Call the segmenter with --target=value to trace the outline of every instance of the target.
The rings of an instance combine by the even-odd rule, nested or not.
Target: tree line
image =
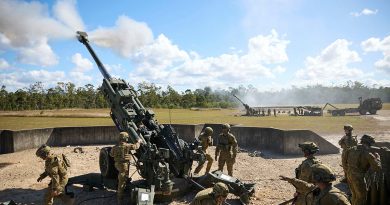
[[[143,82],[138,84],[136,88],[132,87],[145,107],[158,108],[189,108],[193,107],[208,108],[231,108],[240,106],[241,103],[236,100],[231,94],[235,94],[245,102],[251,106],[274,105],[322,104],[327,102],[334,103],[358,103],[357,97],[380,97],[383,102],[390,102],[390,87],[382,87],[374,88],[366,86],[359,82],[349,82],[345,85],[328,87],[320,85],[301,87],[294,87],[273,92],[267,91],[260,91],[252,86],[240,86],[237,88],[230,87],[225,90],[214,90],[210,87],[201,88],[193,90],[189,89],[179,92],[169,85],[165,89],[152,83]],[[27,88],[19,89],[14,92],[7,91],[6,86],[1,86],[0,93],[0,110],[43,110],[48,109],[81,108],[87,109],[98,108],[108,108],[109,106],[104,97],[100,87],[89,84],[82,87],[76,87],[72,82],[58,82],[56,86],[49,88],[44,88],[43,82],[36,82]]]

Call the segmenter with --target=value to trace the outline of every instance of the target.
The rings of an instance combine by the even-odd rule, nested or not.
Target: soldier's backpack
[[[71,163],[70,160],[65,156],[67,155],[62,154],[62,159],[64,166],[65,170],[66,169],[69,167],[71,167]]]

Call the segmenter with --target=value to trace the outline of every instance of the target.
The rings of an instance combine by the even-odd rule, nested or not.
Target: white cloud
[[[52,72],[45,70],[34,70],[30,71],[15,72],[9,73],[2,73],[0,76],[0,80],[1,84],[6,86],[8,90],[15,90],[21,88],[27,87],[32,84],[39,81],[44,83],[45,85],[50,86],[56,85],[60,81],[64,82],[65,78],[65,73],[62,71],[56,71]]]
[[[90,39],[95,43],[100,46],[109,48],[124,57],[130,57],[136,50],[149,43],[153,41],[153,35],[151,30],[146,23],[136,21],[125,16],[120,16],[117,20],[115,26],[110,28],[105,28],[101,27],[89,33]]]
[[[48,44],[47,40],[44,38],[32,42],[31,41],[29,46],[27,46],[18,48],[19,53],[18,54],[18,60],[22,63],[29,64],[33,65],[48,66],[56,65],[58,62],[58,58],[51,48]]]
[[[0,69],[4,69],[9,68],[9,64],[5,59],[1,58],[0,59]]]
[[[381,40],[378,38],[371,38],[364,41],[360,44],[365,52],[382,52],[383,58],[375,62],[374,66],[378,69],[390,74],[390,36],[388,36]]]
[[[378,10],[377,9],[373,10],[365,8],[362,11],[358,12],[352,12],[349,14],[355,17],[358,17],[363,15],[367,16],[369,15],[373,15],[377,14]]]
[[[182,50],[162,34],[151,44],[145,46],[136,52],[132,57],[136,66],[136,70],[129,75],[132,82],[151,81],[157,84],[166,85],[184,86],[188,88],[204,87],[205,86],[224,87],[242,83],[244,78],[246,82],[266,78],[273,78],[275,73],[280,73],[286,70],[281,67],[277,67],[273,70],[264,64],[272,64],[283,63],[289,60],[286,51],[289,41],[280,38],[276,31],[271,31],[271,34],[267,36],[259,35],[248,40],[248,49],[246,53],[240,53],[224,54],[214,57],[207,57],[203,58],[195,52],[189,52]]]
[[[77,53],[72,56],[72,61],[75,65],[75,68],[74,66],[73,71],[78,72],[83,72],[81,73],[91,70],[93,68],[93,64],[89,59],[85,58],[84,59],[80,53]]]
[[[49,40],[54,39],[74,38],[76,28],[83,28],[82,22],[76,11],[74,2],[62,0],[57,2],[54,8],[54,13],[57,19],[51,16],[47,5],[36,1],[27,2],[18,0],[2,0],[0,3],[0,48],[11,49],[17,52],[19,60],[23,63],[36,65],[49,66],[57,64],[58,62],[57,58],[48,43]]]
[[[318,56],[314,57],[307,57],[305,61],[305,68],[299,69],[296,73],[296,77],[300,80],[310,83],[323,83],[339,81],[343,81],[353,79],[358,79],[363,76],[363,72],[358,69],[349,67],[349,64],[356,62],[360,62],[361,60],[357,52],[349,49],[349,45],[351,45],[351,43],[344,39],[338,39],[325,48],[321,52]]]

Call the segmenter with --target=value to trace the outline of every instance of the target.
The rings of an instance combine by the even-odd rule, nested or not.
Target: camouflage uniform
[[[319,164],[322,162],[316,158],[315,158],[314,154],[319,151],[319,149],[317,145],[313,142],[305,142],[303,143],[298,145],[302,150],[306,158],[295,170],[296,176],[296,178],[307,182],[312,183],[312,166],[315,164]],[[312,199],[307,199],[304,194],[297,191],[298,194],[295,203],[295,205],[307,205],[306,201],[309,200],[309,201]]]
[[[223,183],[219,182],[220,183],[216,183],[213,188],[208,188],[198,192],[193,200],[190,204],[191,205],[222,205],[224,200],[227,196],[229,191],[227,186]],[[223,197],[224,199],[220,201],[217,200],[218,197]]]
[[[342,156],[341,154],[342,161],[342,165],[345,177],[346,180],[347,178],[347,168],[345,156],[346,150],[347,150],[352,147],[357,145],[358,141],[357,140],[357,136],[352,136],[352,132],[353,128],[352,125],[346,124],[344,127],[344,131],[346,132],[346,136],[345,134],[339,141],[339,144],[342,149]]]
[[[326,184],[325,188],[321,190],[316,186],[302,180],[298,179],[281,176],[281,179],[286,181],[292,184],[299,192],[304,194],[304,196],[308,196],[305,199],[305,204],[320,205],[350,205],[349,201],[342,191],[332,186],[331,182],[335,180],[335,176],[330,168],[322,164],[314,164],[313,167],[312,178],[315,183],[321,183]]]
[[[73,204],[72,199],[65,194],[65,186],[68,182],[67,167],[64,160],[64,156],[59,156],[55,154],[50,151],[50,146],[43,145],[37,150],[36,155],[45,160],[45,172],[43,172],[37,180],[39,183],[43,179],[48,176],[51,178],[48,189],[44,196],[44,204],[49,205],[53,204],[54,197],[59,198],[65,204]]]
[[[218,138],[218,144],[216,148],[215,155],[215,159],[217,160],[219,155],[218,166],[218,170],[223,171],[223,168],[226,162],[227,165],[228,175],[233,176],[233,164],[235,163],[235,159],[237,154],[238,145],[237,144],[236,137],[229,132],[230,128],[230,124],[224,124],[221,128],[227,130],[226,133],[221,133]]]
[[[140,144],[139,141],[135,144],[126,143],[126,142],[128,138],[128,134],[125,132],[121,132],[119,138],[119,143],[112,148],[110,152],[110,156],[114,158],[115,163],[115,167],[118,171],[118,184],[117,193],[118,203],[122,203],[123,197],[123,192],[126,186],[126,184],[128,177],[129,167],[129,163],[131,159],[130,150],[135,150],[139,148]]]
[[[212,138],[211,136],[213,132],[212,128],[208,127],[206,127],[205,130],[206,131],[199,136],[200,143],[201,141],[202,150],[205,154],[207,162],[206,171],[205,173],[207,174],[210,170],[213,162],[214,161],[210,153],[207,151],[208,147],[212,145]],[[196,168],[194,172],[196,173],[197,175],[204,166],[205,162],[201,162]]]
[[[386,147],[378,147],[370,146],[369,151],[374,154],[375,153],[379,153],[382,169],[381,171],[375,171],[371,169],[369,171],[366,175],[365,180],[367,184],[368,191],[367,200],[367,205],[390,205],[390,150]]]
[[[374,171],[380,171],[381,169],[380,159],[377,159],[373,154],[369,152],[369,146],[365,142],[365,137],[368,135],[364,135],[361,141],[363,144],[351,148],[347,150],[346,155],[346,163],[348,168],[347,173],[348,180],[349,184],[352,194],[352,205],[362,205],[366,204],[367,194],[367,185],[364,178],[370,168]]]

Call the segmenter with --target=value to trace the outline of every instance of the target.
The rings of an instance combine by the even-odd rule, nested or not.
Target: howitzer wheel
[[[115,163],[113,158],[109,155],[111,148],[112,147],[105,147],[100,150],[99,159],[99,165],[101,173],[101,175],[105,178],[117,178],[118,172],[116,168],[115,167]]]
[[[372,109],[368,111],[370,112],[369,113],[373,115],[377,113],[377,110],[376,109]]]
[[[362,109],[358,111],[360,112],[359,113],[362,115],[366,115],[367,111],[368,110]]]

